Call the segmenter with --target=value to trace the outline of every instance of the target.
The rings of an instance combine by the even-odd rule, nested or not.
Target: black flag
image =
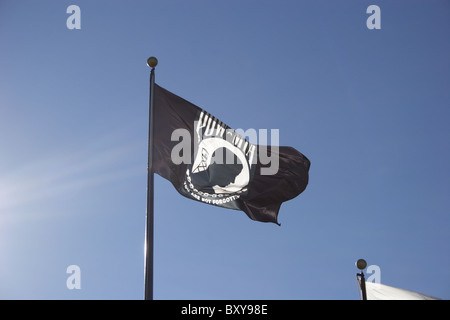
[[[308,183],[308,174],[310,162],[303,154],[290,147],[271,147],[255,145],[251,143],[215,117],[198,107],[155,84],[154,89],[154,132],[153,171],[171,182],[180,194],[186,197],[209,204],[244,211],[252,220],[278,223],[277,216],[282,203],[295,197],[305,190]],[[267,159],[277,159],[275,170],[267,163]]]

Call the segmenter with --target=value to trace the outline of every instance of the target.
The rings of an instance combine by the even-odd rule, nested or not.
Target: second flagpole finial
[[[155,68],[157,66],[158,62],[157,58],[152,56],[147,59],[147,65],[152,68]]]

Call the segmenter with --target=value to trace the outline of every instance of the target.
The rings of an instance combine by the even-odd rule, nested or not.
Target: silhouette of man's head
[[[214,192],[212,187],[214,186],[225,187],[232,183],[234,183],[236,178],[242,170],[243,166],[238,158],[231,151],[226,148],[218,148],[214,153],[212,157],[211,163],[206,170],[196,173],[192,173],[191,178],[193,183],[197,189],[207,192]]]

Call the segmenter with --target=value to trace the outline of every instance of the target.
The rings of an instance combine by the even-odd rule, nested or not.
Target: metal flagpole
[[[151,68],[150,79],[149,108],[149,125],[148,148],[148,165],[147,172],[148,170],[147,183],[147,202],[146,225],[145,256],[145,271],[144,275],[145,281],[145,300],[153,300],[153,256],[154,242],[153,244],[154,236],[154,213],[153,211],[154,205],[153,189],[154,185],[153,162],[153,139],[154,131],[153,133],[154,103],[154,78],[155,80],[154,70],[158,62],[158,61],[154,56],[147,59],[147,65]]]
[[[361,292],[361,296],[362,300],[367,300],[366,288],[365,283],[365,277],[363,271],[366,268],[367,264],[365,260],[363,259],[359,259],[355,264],[357,268],[361,270],[361,272],[356,274],[357,279]]]

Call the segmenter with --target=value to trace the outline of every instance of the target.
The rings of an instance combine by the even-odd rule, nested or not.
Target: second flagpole
[[[147,187],[147,205],[145,238],[145,251],[144,290],[145,290],[144,297],[145,300],[153,300],[153,270],[154,262],[153,264],[154,246],[154,212],[153,214],[154,202],[153,191],[154,185],[153,162],[153,140],[154,132],[153,128],[154,114],[154,87],[155,77],[154,70],[158,62],[158,61],[154,56],[147,59],[147,64],[151,69],[150,77],[149,110],[149,124],[148,147]]]

